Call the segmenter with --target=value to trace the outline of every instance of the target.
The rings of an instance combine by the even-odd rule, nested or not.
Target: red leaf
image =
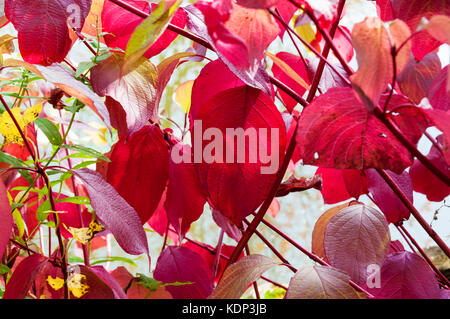
[[[122,139],[115,145],[110,157],[111,161],[108,166],[107,176],[107,180],[117,191],[137,212],[142,223],[143,224],[151,217],[159,202],[166,186],[169,170],[169,160],[168,147],[161,130],[155,125],[149,125],[144,127],[126,140]]]
[[[340,170],[336,169],[319,167],[315,175],[322,175],[322,189],[321,191],[325,204],[332,204],[346,200],[352,197],[358,199],[360,195],[367,193],[367,182],[365,177],[360,170]]]
[[[65,57],[70,49],[72,42],[69,36],[68,22],[71,23],[80,31],[90,10],[91,4],[91,0],[56,0],[52,1],[44,0],[9,0],[5,2],[5,13],[8,19],[12,22],[18,33],[19,48],[24,60],[30,63],[35,64],[50,65],[56,62],[61,62]]]
[[[72,96],[78,99],[82,102],[87,105],[103,119],[108,128],[110,128],[110,119],[108,111],[104,103],[89,87],[80,81],[76,80],[73,74],[69,72],[59,64],[55,64],[47,67],[36,66],[36,70],[31,69],[33,72],[42,77],[64,91],[70,96]]]
[[[273,89],[268,75],[265,68],[262,64],[257,65],[253,68],[249,69],[242,69],[234,64],[241,64],[243,59],[248,60],[247,55],[247,49],[239,51],[233,50],[233,47],[229,48],[227,47],[230,41],[230,37],[234,37],[232,45],[236,45],[235,41],[237,39],[242,42],[238,46],[246,45],[240,40],[231,34],[231,33],[224,38],[222,43],[217,46],[215,40],[218,37],[214,37],[209,34],[205,16],[196,6],[190,5],[183,8],[188,15],[187,27],[190,31],[204,39],[213,47],[219,57],[236,76],[249,86],[263,90],[267,94],[272,95],[272,91]],[[219,49],[221,45],[225,46],[223,50]],[[212,18],[213,24],[218,19]],[[225,50],[225,54],[221,51]],[[200,1],[195,4],[198,5]]]
[[[55,205],[56,211],[63,212],[58,214],[61,226],[61,233],[65,238],[69,238],[73,237],[71,233],[67,231],[66,227],[69,228],[70,227],[79,228],[83,227],[80,220],[80,208],[81,210],[81,216],[83,220],[84,227],[88,227],[88,226],[92,219],[92,214],[87,211],[87,209],[84,209],[73,203],[61,203],[57,202]],[[54,198],[61,200],[68,197],[61,194],[53,193]],[[54,220],[52,214],[49,215],[49,220]],[[36,223],[38,222],[36,218]]]
[[[10,238],[12,232],[13,226],[13,218],[11,213],[11,209],[5,186],[2,180],[0,178],[0,258],[2,257]]]
[[[120,246],[125,252],[135,255],[146,253],[148,256],[148,247],[146,235],[140,222],[139,217],[135,210],[122,198],[112,186],[105,181],[99,173],[86,168],[73,171],[82,181],[86,188],[90,197],[92,206],[95,211],[97,216],[105,226],[107,230],[111,231]]]
[[[416,191],[426,195],[427,199],[431,201],[435,201],[439,202],[445,199],[450,193],[450,187],[437,177],[423,165],[420,161],[416,159],[411,167],[409,171],[412,180],[414,191]],[[437,167],[443,172],[449,172],[450,168],[440,152],[434,145],[427,156],[431,163]],[[442,136],[438,136],[438,141],[442,139]]]
[[[440,60],[437,54],[432,52],[425,56],[421,61],[417,61],[414,57],[411,57],[407,65],[401,74],[397,78],[398,83],[403,94],[409,97],[414,103],[419,104],[422,98],[426,97],[433,82],[441,70],[441,65]]]
[[[328,64],[326,64],[323,71],[322,76],[319,82],[319,88],[323,93],[327,91],[331,88],[338,87],[349,87],[349,86]],[[312,78],[316,71],[319,64],[320,60],[319,58],[314,58],[314,57],[309,60],[308,69],[309,76]],[[341,65],[331,62],[331,63],[337,71],[346,78],[348,79],[348,76],[345,71]]]
[[[431,120],[434,126],[440,130],[443,134],[443,151],[446,162],[450,165],[450,126],[447,124],[450,123],[450,111],[446,111],[439,109],[426,109],[424,111],[429,119]]]
[[[248,61],[250,68],[254,68],[261,60],[264,56],[264,52],[269,45],[274,41],[280,31],[279,27],[274,17],[271,16],[270,13],[262,9],[253,9],[245,8],[231,1],[232,9],[228,19],[225,21],[224,26],[234,35],[243,40],[248,50]]]
[[[380,19],[372,17],[365,20],[355,25],[352,31],[352,39],[355,50],[358,63],[358,70],[350,77],[352,81],[352,85],[357,88],[359,93],[365,95],[372,103],[377,104],[380,96],[384,91],[388,83],[392,81],[393,67],[391,52],[391,45],[400,45],[409,37],[409,30],[405,23],[401,21],[397,21],[389,26],[389,35],[387,30]],[[409,58],[409,52],[402,49],[400,57],[397,61],[398,72],[401,72],[405,64],[405,58]]]
[[[407,167],[411,165],[412,161],[408,151],[397,140],[381,121],[369,112],[368,108],[358,101],[353,91],[348,88],[333,88],[315,99],[301,114],[297,134],[297,140],[304,163],[327,167],[343,169],[356,169],[360,170],[371,168],[389,169],[400,174]]]
[[[212,216],[214,221],[229,237],[233,239],[238,243],[242,236],[242,231],[235,225],[230,224],[230,223],[223,214],[218,211],[214,209],[212,211]]]
[[[103,32],[111,33],[104,36],[106,44],[111,48],[118,48],[125,50],[129,39],[134,30],[144,19],[117,5],[110,1],[105,1],[102,13],[102,20]],[[145,57],[150,58],[160,53],[174,41],[178,34],[167,29],[156,42],[148,49],[144,55]],[[171,21],[172,24],[181,28],[184,28],[186,21],[186,14],[181,10],[178,9]],[[150,12],[150,7],[148,1],[137,1],[125,0],[124,2],[144,12]],[[151,4],[152,9],[156,8],[156,3]]]
[[[310,82],[307,71],[303,62],[301,58],[297,56],[287,52],[280,52],[275,55],[284,62],[296,72],[306,83],[310,84]],[[305,93],[306,89],[284,72],[274,63],[272,67],[272,71],[275,77],[297,93],[301,96]],[[287,109],[291,112],[297,104],[297,102],[285,92],[280,90],[279,92],[282,99],[285,104]]]
[[[188,154],[191,159],[191,146],[179,143],[172,147],[172,156],[170,157],[169,172],[169,180],[167,188],[167,196],[164,206],[169,220],[182,239],[189,229],[190,225],[200,217],[203,212],[203,208],[206,201],[204,194],[199,181],[193,162],[186,163],[182,162],[178,163],[174,160],[178,154],[181,158],[184,154]]]
[[[434,273],[423,258],[413,253],[404,251],[395,253],[389,256],[384,262],[379,275],[381,281],[379,287],[365,288],[378,299],[440,299],[440,289]]]
[[[381,265],[388,253],[390,240],[389,227],[383,214],[372,208],[364,205],[352,205],[341,210],[330,219],[326,227],[324,239],[324,245],[325,253],[330,265],[346,272],[357,283],[364,283],[368,275],[368,266],[372,264],[377,264]]]
[[[392,7],[393,17],[400,19],[406,22],[412,32],[416,31],[423,17],[430,19],[430,17],[436,14],[441,14],[450,15],[450,7],[447,0],[392,0],[391,3]],[[412,50],[416,59],[420,60],[427,54],[438,47],[441,43],[434,39],[425,31],[420,31],[418,35],[415,35],[412,39]]]
[[[91,80],[94,91],[101,96],[108,96],[120,103],[126,114],[126,121],[129,135],[133,134],[139,130],[150,120],[156,122],[158,119],[158,106],[156,103],[156,89],[158,74],[156,67],[147,59],[143,57],[134,62],[131,69],[124,70],[123,68],[126,62],[125,54],[117,53],[104,60],[91,69]],[[119,123],[119,128],[124,124]],[[119,107],[116,103],[113,107]]]
[[[114,293],[114,299],[128,299],[127,295],[125,294],[123,289],[122,288],[113,276],[108,272],[107,272],[103,266],[94,266],[89,268],[92,272],[96,274],[100,279],[104,281]]]
[[[447,65],[444,69],[442,69],[429,88],[428,97],[430,104],[436,109],[440,109],[446,111],[449,109],[450,99],[450,81],[448,80],[449,68]]]
[[[197,253],[185,247],[181,247],[169,246],[163,251],[158,259],[154,273],[154,278],[165,283],[172,283],[176,282],[185,283],[190,282],[191,284],[176,286],[167,286],[166,289],[170,292],[174,299],[204,299],[208,297],[212,291],[213,287],[213,279],[210,271],[204,259]]]
[[[410,215],[410,211],[402,202],[380,175],[373,169],[366,170],[366,171],[368,183],[368,187],[375,203],[384,214],[388,222],[395,224],[408,219]],[[394,181],[411,202],[413,202],[413,188],[410,176],[405,170],[400,176],[390,171],[385,171]]]
[[[388,256],[394,253],[399,252],[405,251],[405,250],[403,246],[399,240],[395,240],[390,242],[390,246]]]
[[[278,169],[282,162],[286,141],[286,130],[282,117],[269,96],[258,90],[248,87],[238,87],[220,92],[206,102],[199,111],[197,117],[198,122],[190,129],[193,133],[191,136],[194,154],[194,159],[200,181],[208,196],[208,201],[212,207],[220,212],[234,223],[239,224],[243,218],[249,215],[263,202],[271,188]],[[239,135],[239,129],[241,134],[248,133],[248,137],[236,144],[234,134]],[[265,153],[271,158],[263,164],[261,155]],[[207,145],[203,145],[203,139],[206,130],[208,136],[204,139],[212,140]],[[241,200],[242,194],[246,194],[245,200]]]
[[[86,284],[88,287],[87,293],[82,296],[78,299],[114,299],[116,295],[113,291],[111,287],[104,281],[106,277],[107,282],[115,280],[109,276],[106,276],[98,267],[100,266],[93,267],[89,267],[82,265],[76,265],[68,268],[68,281],[75,274],[81,274],[86,276]],[[71,299],[77,299],[77,297],[71,295]]]
[[[153,214],[147,222],[150,227],[154,230],[160,235],[163,236],[167,230],[167,227],[169,222],[167,216],[167,214],[164,208],[164,204],[166,199],[167,188],[166,188],[163,193],[161,197],[161,199],[156,209]]]
[[[209,269],[211,270],[211,274],[213,274],[214,266],[216,261],[216,257],[215,248],[209,245],[203,244],[202,243],[203,247],[200,246],[188,241],[182,245],[182,246],[190,249],[202,256],[208,265]],[[232,253],[235,248],[235,246],[226,245],[222,245],[220,253],[222,254],[219,261],[217,267],[215,282],[217,283],[221,277],[224,270],[228,262],[228,261],[225,257],[229,258],[232,254]],[[238,259],[238,260],[244,256],[244,253],[242,252]]]
[[[47,262],[47,258],[44,256],[39,254],[35,254],[30,256],[23,259],[14,271],[11,277],[6,286],[4,295],[2,299],[24,299],[26,296],[33,282]]]
[[[222,61],[218,59],[209,63],[203,67],[199,75],[195,80],[192,89],[190,113],[191,120],[196,119],[198,112],[203,104],[216,94],[227,89],[245,85],[245,83],[239,79],[236,75],[234,75]],[[216,75],[220,74],[220,76]]]

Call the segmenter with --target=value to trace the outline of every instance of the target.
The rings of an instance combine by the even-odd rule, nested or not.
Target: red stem
[[[384,170],[378,169],[376,170],[380,175],[390,187],[411,213],[428,234],[436,243],[443,251],[450,258],[450,251],[448,247],[445,243],[440,237],[430,226],[426,221],[416,209],[406,196],[395,182]]]
[[[400,229],[409,239],[412,243],[417,249],[426,261],[436,274],[447,287],[447,289],[450,288],[450,283],[449,281],[438,269],[429,258],[425,252],[416,241],[411,234],[407,231],[403,225],[402,225],[395,226]]]
[[[325,66],[325,60],[320,60],[319,64],[316,71],[310,90],[308,94],[307,100],[311,102],[314,97],[316,92]],[[334,37],[339,24],[341,15],[345,4],[345,0],[340,0],[338,5],[336,21],[333,25],[330,30],[330,37]],[[327,41],[321,54],[326,58],[327,58],[331,47],[329,42]]]

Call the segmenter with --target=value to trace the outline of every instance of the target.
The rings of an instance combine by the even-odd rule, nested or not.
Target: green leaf
[[[101,159],[108,162],[111,162],[110,159],[109,159],[99,152],[91,148],[80,145],[74,145],[62,145],[61,148],[67,149],[75,151],[88,155],[92,157]]]
[[[38,208],[36,211],[38,213],[46,212],[47,211],[51,210],[51,205],[49,200],[45,200]],[[39,217],[38,219],[40,220]]]
[[[9,273],[11,275],[12,275],[12,271],[11,270],[8,266],[1,264],[0,267],[0,273],[1,275]]]
[[[20,212],[18,209],[14,209],[12,214],[13,218],[18,229],[19,235],[21,237],[23,236],[25,227],[25,224]]]
[[[89,62],[80,62],[77,68],[75,75],[75,77],[79,77],[79,76],[87,71],[95,65],[96,64],[91,61],[87,61]]]
[[[87,161],[80,163],[73,167],[74,170],[87,167],[89,166],[97,163],[97,161]]]
[[[135,267],[137,267],[137,265],[134,261],[130,259],[125,257],[112,256],[110,257],[105,257],[107,258],[97,260],[93,262],[91,262],[91,265],[94,266],[94,265],[108,262],[113,261],[119,261],[127,263]]]
[[[80,196],[74,196],[72,197],[68,197],[55,201],[58,203],[73,203],[75,204],[86,205],[90,204],[90,200],[88,197]]]
[[[141,57],[160,36],[164,32],[173,16],[180,5],[181,1],[176,1],[170,8],[166,9],[166,5],[165,1],[161,1],[148,17],[141,22],[135,29],[127,43],[126,52],[127,61],[124,66],[124,69],[127,70],[126,66],[133,65],[135,61]]]
[[[14,167],[26,167],[26,166],[25,162],[20,159],[17,158],[2,151],[0,151],[0,162],[5,162],[9,164]],[[32,184],[33,183],[33,179],[29,171],[25,170],[18,170],[19,173],[26,179],[28,183]]]
[[[52,145],[60,146],[63,142],[63,138],[62,138],[58,129],[55,124],[54,124],[49,120],[45,118],[39,118],[35,120],[36,125],[39,127],[46,136]]]

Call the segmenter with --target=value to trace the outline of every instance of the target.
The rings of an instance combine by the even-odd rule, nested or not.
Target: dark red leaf
[[[209,268],[205,260],[197,253],[185,247],[169,246],[163,251],[158,259],[154,273],[154,278],[165,283],[191,283],[186,285],[176,286],[167,286],[166,289],[170,292],[174,299],[204,299],[208,297],[212,291],[213,287],[213,279]]]
[[[107,180],[117,191],[137,212],[143,225],[151,216],[157,207],[167,183],[169,167],[169,160],[168,147],[162,132],[158,126],[154,125],[147,125],[127,139],[122,139],[115,145],[110,157],[111,161],[108,166],[107,176]]]
[[[4,296],[3,294],[3,299],[24,299],[26,296],[33,282],[47,262],[47,257],[39,254],[35,254],[30,256],[23,259],[14,271],[11,277],[6,286]]]
[[[447,0],[391,0],[393,18],[401,19],[407,23],[412,32],[416,31],[423,17],[430,19],[430,17],[436,14],[441,14],[450,15],[450,7]],[[438,47],[441,44],[424,31],[420,31],[418,35],[415,35],[412,39],[412,50],[416,59],[420,60],[427,54]]]
[[[428,200],[440,202],[450,194],[450,187],[437,177],[423,165],[420,161],[416,159],[411,167],[409,171],[411,177],[414,190],[426,195]],[[445,172],[449,175],[450,168],[439,150],[433,146],[427,156],[431,163],[437,167],[443,172]],[[438,140],[442,141],[442,136],[438,136]]]
[[[428,96],[430,103],[435,109],[448,110],[450,102],[450,85],[447,83],[450,83],[448,80],[449,68],[447,65],[445,68],[441,70],[437,77],[434,80],[429,89]]]
[[[390,255],[394,253],[399,252],[405,251],[404,247],[403,246],[399,240],[395,240],[390,242],[390,246],[388,255]]]
[[[441,70],[441,63],[439,57],[434,51],[424,56],[422,60],[418,61],[412,56],[405,68],[397,78],[398,83],[403,94],[409,97],[414,103],[419,104],[422,98],[426,97],[433,82]]]
[[[102,13],[102,20],[103,32],[111,33],[104,36],[106,44],[111,48],[119,48],[125,51],[128,40],[135,29],[144,19],[115,4],[111,1],[105,1]],[[160,53],[171,44],[178,34],[167,29],[156,42],[148,49],[144,55],[145,57],[150,58]],[[186,16],[183,10],[178,9],[171,21],[172,24],[181,28],[184,28],[186,21]],[[150,7],[148,1],[137,1],[125,0],[125,2],[142,11],[146,12],[150,12]],[[152,10],[156,7],[156,3],[151,3]]]
[[[214,209],[212,211],[212,216],[214,221],[229,237],[233,239],[238,243],[242,236],[242,231],[235,225],[230,224],[230,223],[223,214],[222,214],[218,211]]]
[[[109,277],[105,279],[106,275],[99,269],[99,266],[95,267],[88,267],[84,265],[76,265],[68,268],[68,280],[70,281],[71,277],[76,274],[80,274],[86,276],[86,281],[85,283],[88,287],[87,293],[82,296],[78,299],[114,299],[116,295],[110,286],[106,283],[115,279]],[[71,299],[76,299],[78,298],[71,294]]]
[[[127,295],[125,294],[123,289],[122,288],[113,276],[102,266],[93,266],[89,268],[92,272],[93,272],[102,280],[106,283],[113,292],[114,294],[114,299],[128,299]]]
[[[243,218],[249,215],[263,202],[271,188],[278,169],[282,162],[286,143],[286,130],[282,117],[269,96],[259,90],[249,87],[238,87],[220,92],[203,104],[197,115],[197,120],[191,128],[191,136],[194,154],[194,160],[201,184],[207,193],[208,201],[213,208],[219,211],[234,223],[239,224]],[[241,135],[244,139],[236,139],[235,135]],[[203,143],[203,137],[211,143]],[[241,200],[242,194],[246,194],[245,200]],[[270,156],[269,160],[262,158],[266,155]],[[245,132],[249,137],[244,137]]]
[[[0,178],[0,258],[2,257],[11,235],[13,226],[13,218],[11,213],[11,209],[7,195],[7,192],[4,183]]]
[[[245,83],[229,70],[227,66],[219,59],[208,63],[208,64],[203,67],[199,75],[195,80],[192,89],[190,113],[191,120],[195,119],[202,105],[212,97],[218,93],[227,89],[245,85]],[[220,74],[220,76],[216,75]]]
[[[114,236],[118,243],[125,252],[135,255],[146,253],[148,256],[148,247],[146,235],[138,215],[134,209],[117,192],[114,187],[107,183],[99,173],[86,168],[73,171],[82,181],[86,188],[90,198],[92,207],[95,211],[97,217]]]
[[[378,299],[438,299],[441,297],[439,286],[434,273],[423,258],[413,253],[404,251],[394,253],[387,257],[381,268],[380,275],[380,287],[365,288]]]
[[[35,64],[50,65],[56,62],[61,62],[65,57],[70,49],[72,42],[69,36],[68,22],[77,29],[81,31],[85,19],[89,13],[91,5],[91,0],[56,0],[52,1],[44,0],[7,0],[5,3],[5,13],[8,19],[11,21],[18,32],[18,38],[20,51],[24,60],[30,63]]]
[[[356,169],[360,170],[372,168],[388,169],[400,173],[413,162],[409,153],[380,120],[370,113],[367,107],[357,99],[352,89],[348,88],[333,88],[315,99],[301,114],[297,134],[297,142],[300,147],[301,156],[305,164],[311,164],[325,167],[343,169]]]
[[[307,71],[303,62],[301,58],[293,54],[286,52],[280,52],[275,55],[284,62],[302,78],[306,83],[310,84],[310,82]],[[272,71],[275,77],[297,93],[301,96],[305,93],[306,89],[284,72],[274,63],[272,67]],[[297,104],[297,102],[285,92],[280,90],[279,92],[282,99],[285,104],[288,111],[292,111]]]
[[[384,214],[388,222],[395,224],[403,220],[407,220],[410,215],[410,211],[402,202],[390,187],[378,173],[375,169],[370,169],[366,171],[368,183],[368,187],[375,203]],[[411,179],[409,175],[406,171],[399,175],[389,171],[385,171],[394,181],[411,202],[413,202],[413,188]]]
[[[169,220],[182,239],[189,229],[190,225],[200,217],[203,212],[203,208],[206,201],[204,193],[202,189],[193,163],[176,162],[177,157],[181,158],[184,154],[188,154],[191,159],[191,146],[179,143],[172,147],[169,168],[169,183],[168,181],[166,200],[164,206]]]

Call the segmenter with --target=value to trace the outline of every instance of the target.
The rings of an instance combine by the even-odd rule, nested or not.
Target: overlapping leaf
[[[115,145],[110,157],[111,161],[108,166],[106,179],[117,191],[136,211],[143,225],[151,216],[156,208],[165,189],[169,173],[169,157],[167,144],[164,139],[162,131],[156,125],[144,126],[144,127],[127,139],[122,139]]]
[[[405,148],[375,116],[369,112],[368,108],[357,99],[353,91],[349,88],[333,88],[315,99],[301,114],[297,134],[297,140],[304,163],[339,169],[360,169],[372,168],[389,169],[399,174],[412,163],[412,159]]]
[[[141,129],[149,120],[158,121],[158,105],[155,104],[156,99],[157,71],[155,66],[146,58],[140,58],[132,65],[125,66],[127,59],[123,54],[117,53],[95,66],[91,71],[91,80],[94,91],[102,96],[108,96],[116,101],[120,103],[126,114],[126,119],[128,130],[128,136]],[[110,105],[115,108],[120,105]]]
[[[196,117],[197,122],[191,127],[191,137],[194,154],[194,160],[201,184],[207,193],[208,201],[213,208],[219,211],[233,222],[239,224],[243,218],[252,213],[263,201],[272,187],[278,169],[282,162],[286,143],[286,129],[281,116],[269,96],[259,90],[244,86],[225,90],[215,95],[202,105]],[[249,135],[243,139],[237,138],[233,134]],[[240,199],[243,193],[247,194],[245,200]],[[202,138],[212,141],[203,143]],[[205,131],[209,135],[205,138]],[[267,154],[270,158],[264,159]]]
[[[163,251],[158,259],[154,273],[154,278],[165,283],[178,283],[181,285],[172,285],[165,287],[175,299],[204,299],[209,296],[213,288],[213,279],[210,271],[204,259],[197,253],[185,247],[169,246]]]
[[[131,35],[136,28],[144,19],[126,10],[110,1],[105,1],[102,13],[102,24],[105,32],[109,32],[104,38],[107,45],[111,48],[119,48],[125,51]],[[150,58],[162,52],[178,35],[174,32],[166,29],[144,54],[145,57]],[[176,26],[182,28],[185,26],[186,20],[185,13],[180,9],[176,11],[176,12],[170,22]],[[132,6],[144,12],[150,12],[150,6],[147,1],[138,1],[124,0],[128,4],[132,4]],[[156,9],[156,5],[154,2],[151,6],[152,10]]]
[[[279,263],[266,256],[256,254],[243,257],[238,261],[226,268],[221,280],[209,298],[214,299],[239,299],[248,287],[248,286],[258,279],[266,271],[275,266]]]
[[[105,226],[107,230],[111,231],[118,243],[125,252],[136,255],[144,253],[148,255],[148,247],[146,235],[140,221],[139,217],[134,208],[129,205],[110,184],[105,181],[99,173],[86,168],[75,171],[76,175],[80,178],[88,191],[92,206],[95,211],[97,216]]]
[[[73,27],[80,31],[90,10],[91,0],[56,0],[52,1],[44,0],[7,0],[5,3],[5,9],[6,17],[11,21],[18,32],[19,47],[22,55],[25,61],[35,64],[50,65],[56,62],[60,62],[64,59],[71,47],[72,42],[69,36],[68,22]]]
[[[379,275],[381,281],[379,287],[371,287],[366,289],[378,299],[439,299],[441,296],[439,286],[434,273],[422,257],[410,252],[396,252],[389,256],[383,264]]]
[[[353,287],[349,283],[350,277],[342,271],[331,267],[321,266],[305,266],[297,271],[290,281],[288,290],[286,294],[286,299],[360,299],[360,297]]]
[[[330,219],[326,227],[324,239],[324,245],[325,253],[330,265],[344,271],[357,283],[364,283],[369,274],[368,270],[368,266],[372,264],[381,266],[387,255],[389,248],[390,236],[388,224],[383,214],[372,208],[364,205],[359,204],[350,206],[341,210]]]

